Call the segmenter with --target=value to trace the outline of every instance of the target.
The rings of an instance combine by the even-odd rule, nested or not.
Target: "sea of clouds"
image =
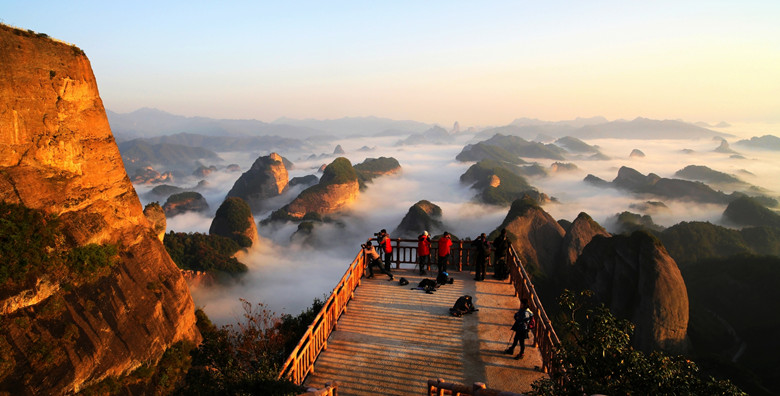
[[[235,322],[242,314],[239,298],[265,305],[275,312],[295,315],[310,306],[314,298],[326,298],[357,254],[361,243],[383,228],[392,232],[412,205],[420,200],[428,200],[440,206],[448,231],[461,238],[473,238],[483,232],[488,233],[500,225],[509,208],[484,205],[473,202],[475,192],[458,180],[471,164],[456,161],[455,157],[466,144],[476,142],[470,134],[454,135],[449,144],[396,146],[396,142],[404,137],[382,137],[350,138],[328,143],[314,154],[332,153],[335,146],[340,143],[353,165],[371,157],[395,157],[404,169],[398,174],[377,178],[361,193],[357,202],[338,216],[341,224],[324,224],[315,229],[317,239],[329,242],[311,247],[290,240],[297,224],[259,227],[260,241],[242,260],[249,268],[249,273],[232,286],[192,287],[194,301],[217,323]],[[739,136],[728,140],[745,159],[736,159],[727,154],[712,152],[721,142],[713,139],[689,140],[648,140],[594,139],[585,142],[596,146],[611,159],[604,161],[573,159],[565,161],[575,163],[579,170],[528,179],[530,183],[558,201],[543,206],[554,218],[572,221],[581,212],[587,213],[611,232],[613,225],[610,219],[622,211],[638,212],[629,206],[650,200],[663,201],[669,210],[651,214],[655,223],[668,227],[681,221],[707,221],[719,224],[725,205],[709,205],[636,196],[614,189],[596,187],[582,181],[588,173],[609,181],[613,180],[621,166],[628,166],[644,174],[654,173],[662,177],[675,178],[674,173],[688,165],[705,165],[719,171],[735,175],[747,183],[761,187],[767,195],[776,197],[780,191],[780,157],[773,151],[751,150],[733,145],[738,139],[769,134],[780,135],[780,127],[769,125],[760,128],[737,126],[721,130]],[[181,214],[167,220],[167,231],[207,233],[216,210],[240,174],[217,171],[207,177],[208,187],[201,191],[211,207],[210,212]],[[290,177],[317,174],[318,167],[332,161],[334,157],[307,159],[312,152],[278,153],[294,162]],[[227,163],[237,163],[245,172],[257,158],[270,152],[219,154]],[[280,207],[294,199],[304,187],[298,185],[274,201],[274,207]],[[150,187],[136,186],[144,204],[149,203],[145,193]],[[645,158],[628,158],[633,149],[644,151]],[[256,222],[268,217],[269,212],[254,213]],[[195,185],[198,179],[178,181],[181,186]],[[527,159],[548,167],[555,161]],[[358,151],[363,146],[375,147],[371,152]],[[683,148],[693,150],[691,154],[682,153]]]

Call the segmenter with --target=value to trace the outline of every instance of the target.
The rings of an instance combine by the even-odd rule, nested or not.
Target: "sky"
[[[780,1],[657,1],[649,2],[605,1],[576,2],[550,1],[369,1],[157,1],[151,2],[2,0],[0,4],[0,22],[31,30],[80,46],[91,62],[106,109],[126,113],[147,106],[177,114],[218,118],[249,118],[269,122],[281,117],[326,119],[372,116],[450,125],[457,120],[462,126],[504,125],[519,117],[559,120],[600,115],[612,119],[641,117],[711,122],[780,122]]]

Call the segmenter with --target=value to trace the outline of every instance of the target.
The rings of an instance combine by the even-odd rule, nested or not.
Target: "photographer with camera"
[[[391,242],[391,239],[387,233],[385,228],[378,233],[373,234],[377,237],[378,246],[382,250],[383,254],[385,270],[390,271],[390,267],[392,262],[393,251]]]
[[[442,237],[438,241],[438,259],[437,266],[439,274],[446,272],[449,261],[450,252],[452,244],[451,238],[449,233],[445,231]]]
[[[389,280],[393,280],[393,276],[390,271],[385,268],[379,254],[371,243],[371,238],[365,244],[361,244],[361,248],[362,248],[368,262],[368,268],[369,274],[367,277],[368,279],[373,278],[373,267],[377,266],[381,272],[389,276]]]
[[[430,264],[430,253],[431,241],[429,236],[428,231],[424,231],[418,238],[418,248],[417,253],[420,269],[420,275],[426,275],[425,267]]]

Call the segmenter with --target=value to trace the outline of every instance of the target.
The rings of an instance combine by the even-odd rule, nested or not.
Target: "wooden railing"
[[[462,271],[464,267],[474,266],[476,259],[476,249],[471,246],[471,241],[466,240],[452,241],[448,270],[453,270]],[[393,248],[393,256],[391,265],[397,269],[401,267],[401,264],[408,264],[417,265],[417,245],[418,241],[415,239],[391,239]],[[438,258],[438,239],[431,241],[430,263],[427,269],[430,270],[430,266],[435,268]],[[490,261],[488,258],[488,266],[491,266]],[[377,241],[373,237],[372,241]]]
[[[523,265],[514,247],[510,245],[507,260],[507,266],[509,270],[510,280],[514,287],[516,296],[520,299],[528,299],[530,308],[536,319],[537,326],[532,330],[534,335],[534,346],[538,348],[542,359],[542,368],[545,373],[549,373],[554,368],[553,364],[555,357],[555,349],[560,345],[560,341],[535,290],[534,286]]]
[[[337,324],[338,318],[346,311],[348,302],[354,297],[354,291],[359,285],[365,269],[365,258],[361,251],[352,262],[342,278],[330,295],[308,329],[283,365],[278,376],[279,379],[286,378],[298,385],[302,384],[307,375],[313,370],[313,366],[320,352],[327,348],[327,340]]]
[[[346,310],[348,302],[354,297],[354,291],[359,285],[366,268],[365,256],[361,251],[353,261],[309,327],[280,370],[278,378],[286,378],[298,385],[302,384],[308,374],[313,371],[313,366],[320,352],[327,348],[327,339],[336,327],[338,319]],[[510,282],[514,285],[515,295],[520,299],[527,298],[531,309],[537,320],[537,325],[534,331],[534,346],[538,348],[542,358],[543,372],[551,372],[555,355],[555,349],[560,343],[533,285],[514,248],[510,245],[506,261],[510,276]],[[398,269],[401,264],[415,264],[416,258],[417,240],[396,239],[393,261]],[[453,255],[458,261],[453,260],[459,271],[472,260],[475,254],[468,241],[453,244]],[[432,245],[431,257],[436,257],[438,249],[434,250]],[[412,242],[414,245],[402,245],[406,243]]]

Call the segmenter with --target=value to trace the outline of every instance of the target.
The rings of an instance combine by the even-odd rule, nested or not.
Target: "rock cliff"
[[[147,219],[150,223],[157,234],[158,239],[163,242],[166,231],[167,225],[167,221],[164,210],[156,201],[145,206],[143,212]]]
[[[359,194],[359,186],[357,174],[349,160],[340,156],[325,168],[319,183],[304,190],[291,203],[276,211],[271,216],[271,220],[301,220],[307,215],[321,216],[335,212],[347,206],[356,200]]]
[[[618,235],[610,238],[597,236],[586,246],[576,263],[574,277],[581,282],[581,287],[593,290],[599,301],[604,303],[614,314],[632,321],[636,326],[633,342],[636,347],[644,351],[659,349],[680,353],[687,349],[687,329],[689,317],[689,309],[687,289],[677,265],[660,242],[649,234],[640,231],[628,236]]]
[[[172,217],[187,212],[203,212],[209,210],[209,205],[203,196],[199,192],[185,191],[186,192],[177,193],[169,196],[162,208],[167,216]]]
[[[421,200],[411,207],[398,226],[391,234],[397,237],[415,238],[427,230],[432,236],[446,230],[441,220],[442,216],[442,211],[440,207],[426,200]]]
[[[282,157],[276,153],[271,153],[270,155],[257,158],[249,170],[241,175],[227,195],[227,197],[238,197],[245,201],[249,205],[253,212],[258,212],[264,209],[264,202],[269,198],[275,197],[283,193],[287,187],[289,179],[288,173]]]
[[[86,384],[106,377],[125,374],[145,363],[154,363],[171,344],[184,340],[198,341],[200,336],[195,326],[194,306],[185,282],[143,213],[142,207],[123,166],[119,151],[110,130],[89,61],[80,49],[33,33],[0,25],[0,133],[0,200],[57,215],[68,245],[76,247],[92,243],[116,245],[119,255],[118,262],[104,275],[93,281],[59,288],[60,279],[48,279],[50,296],[28,306],[3,314],[0,342],[5,347],[0,375],[0,393],[21,394],[59,394],[77,391]],[[35,356],[42,357],[46,364],[33,364]],[[33,294],[42,293],[40,288],[26,291]],[[40,311],[50,306],[45,316]]]
[[[491,240],[498,234],[498,230],[506,228],[521,259],[526,265],[539,270],[545,274],[552,274],[557,266],[556,260],[565,232],[561,226],[531,198],[526,197],[514,201],[504,221],[491,235]]]
[[[559,259],[560,264],[565,267],[573,265],[584,249],[587,244],[597,235],[609,237],[610,235],[603,227],[596,222],[587,214],[582,211],[577,217],[568,229],[562,241]]]
[[[242,247],[249,247],[257,244],[259,239],[256,225],[250,208],[247,203],[240,198],[236,197],[229,197],[219,207],[212,222],[209,230],[209,234],[214,234],[233,239]]]

